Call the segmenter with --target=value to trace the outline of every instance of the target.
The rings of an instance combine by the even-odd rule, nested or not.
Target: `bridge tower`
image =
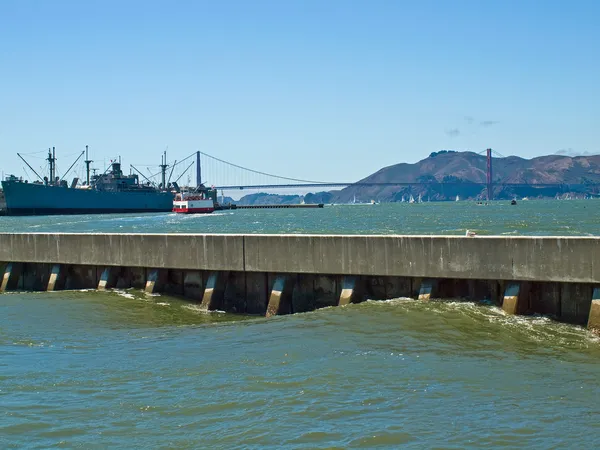
[[[486,172],[487,177],[486,181],[487,185],[487,200],[490,201],[493,199],[493,195],[492,168],[492,150],[493,149],[489,148],[486,150],[487,156],[487,174]]]
[[[201,178],[201,166],[200,153],[198,150],[196,153],[196,179],[197,179],[196,183],[197,187],[200,187],[202,183]]]

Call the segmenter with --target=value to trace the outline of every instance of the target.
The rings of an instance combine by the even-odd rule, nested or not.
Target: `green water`
[[[583,328],[557,323],[543,317],[510,317],[491,305],[442,300],[426,303],[403,299],[365,303],[270,319],[201,312],[197,306],[165,295],[152,296],[133,290],[106,292],[11,293],[0,295],[0,448],[322,448],[595,448],[600,417],[600,342]],[[235,211],[206,216],[145,215],[0,218],[1,231],[204,232],[463,233],[468,228],[483,234],[598,235],[598,202],[530,202],[508,205],[441,204],[334,207],[317,210],[283,210]]]
[[[512,207],[509,202],[493,202],[488,205],[478,205],[474,202],[455,202],[410,204],[392,204],[349,206],[329,206],[322,209],[279,209],[224,211],[206,215],[181,215],[172,213],[152,214],[60,216],[32,217],[0,217],[0,231],[39,232],[44,231],[87,232],[168,233],[172,232],[195,233],[308,233],[365,234],[464,234],[467,228],[480,234],[523,235],[595,235],[600,233],[600,200],[554,201],[523,201]]]

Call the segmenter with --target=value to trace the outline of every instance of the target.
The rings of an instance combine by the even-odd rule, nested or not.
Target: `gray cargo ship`
[[[172,211],[173,205],[174,193],[165,188],[166,155],[162,165],[162,184],[157,187],[148,182],[144,184],[140,183],[137,174],[123,175],[120,162],[113,162],[103,174],[90,176],[90,161],[87,155],[86,145],[86,182],[80,185],[76,177],[69,186],[67,181],[56,176],[55,169],[55,153],[54,149],[48,153],[49,175],[42,179],[25,160],[32,171],[41,179],[31,183],[11,175],[1,182],[5,198],[7,215],[38,215],[71,214],[128,213],[139,212],[163,212]]]

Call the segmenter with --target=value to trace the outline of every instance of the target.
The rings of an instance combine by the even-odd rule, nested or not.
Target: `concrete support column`
[[[126,285],[129,284],[131,288],[141,289],[145,289],[148,277],[146,268],[137,267],[133,268],[129,268],[123,272],[126,272],[125,276],[120,277],[123,278],[127,279]]]
[[[267,303],[269,299],[268,282],[268,277],[266,273],[260,273],[246,272],[245,278],[246,313],[250,314],[265,315],[266,313]]]
[[[206,285],[202,299],[201,307],[207,310],[213,310],[218,309],[219,305],[222,304],[224,297],[224,293],[229,273],[227,272],[210,272],[207,280]]]
[[[504,294],[502,305],[502,309],[508,314],[516,315],[518,311],[519,301],[519,296],[521,288],[520,283],[516,282],[509,282],[506,287]]]
[[[436,283],[436,280],[432,279],[423,279],[421,282],[418,298],[420,300],[429,301],[432,295],[433,290]]]
[[[163,269],[149,269],[147,272],[147,277],[145,287],[145,293],[155,293],[162,289],[164,285],[167,278],[167,271]]]
[[[275,315],[279,315],[287,312],[290,308],[291,299],[289,293],[289,278],[285,275],[280,275],[275,278],[270,295],[266,313],[266,317],[270,317]]]
[[[13,262],[7,264],[4,270],[2,281],[0,285],[0,292],[17,289],[22,270],[22,263],[11,263]]]
[[[99,279],[97,267],[89,265],[82,266],[76,265],[71,265],[65,272],[65,282],[64,289],[72,290],[77,289],[96,289],[98,286],[98,279]]]
[[[352,302],[354,297],[356,296],[357,278],[353,276],[343,276],[341,284],[341,291],[339,299],[338,306],[343,306],[348,304]]]
[[[593,291],[592,298],[587,326],[591,330],[597,333],[600,333],[600,287],[594,287]]]
[[[187,271],[184,273],[183,288],[183,295],[188,298],[201,302],[203,298],[204,290],[204,283],[203,279],[202,272],[198,271]]]
[[[59,264],[52,265],[52,267],[48,281],[47,288],[46,290],[49,291],[62,290],[65,286],[67,271],[67,267],[63,265]]]
[[[114,288],[116,285],[120,268],[116,267],[106,267],[101,274],[97,289],[100,290],[105,290]]]
[[[570,323],[584,325],[589,321],[589,316],[591,308],[591,300],[593,297],[593,287],[591,284],[577,283],[561,283],[561,320]]]

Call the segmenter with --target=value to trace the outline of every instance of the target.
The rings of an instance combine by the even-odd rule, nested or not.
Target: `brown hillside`
[[[515,156],[493,159],[493,179],[495,183],[505,183],[534,184],[538,183],[573,184],[600,183],[600,155],[572,157],[555,155],[549,155],[526,160]],[[363,179],[362,182],[417,182],[426,180],[443,182],[445,177],[471,182],[485,183],[486,178],[487,156],[469,152],[452,152],[436,154],[414,164],[402,163],[386,167]],[[397,186],[381,187],[350,187],[336,193],[336,201],[345,202],[352,200],[356,196],[359,201],[368,201],[373,198],[382,201],[398,201],[402,195],[421,194],[437,200],[450,199],[458,195],[462,198],[473,198],[481,195],[481,189],[439,188],[409,188]],[[515,193],[499,188],[498,196],[511,197]],[[555,196],[549,191],[537,191],[529,195]]]

